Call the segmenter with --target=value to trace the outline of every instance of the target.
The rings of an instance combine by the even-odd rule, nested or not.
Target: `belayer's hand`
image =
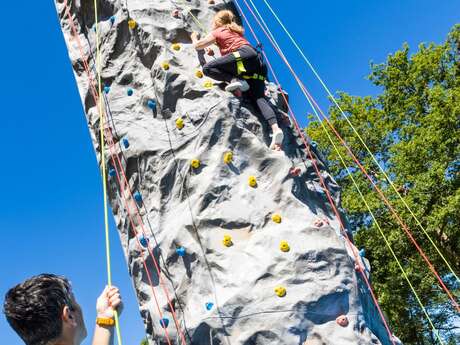
[[[114,310],[118,311],[118,315],[122,314],[123,304],[120,293],[118,288],[114,286],[106,286],[102,293],[97,300],[96,308],[97,312],[97,317],[102,318],[114,318]]]
[[[191,39],[193,42],[198,41],[199,34],[197,33],[199,32],[192,32],[191,37]]]

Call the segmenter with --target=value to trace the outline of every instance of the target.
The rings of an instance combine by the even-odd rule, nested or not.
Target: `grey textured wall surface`
[[[166,334],[160,322],[161,317],[170,320],[166,330],[172,344],[182,344],[172,314],[174,310],[187,344],[279,345],[286,344],[390,344],[389,340],[363,281],[355,269],[354,257],[339,230],[339,225],[300,138],[286,115],[279,89],[268,83],[268,93],[285,133],[283,154],[268,149],[270,131],[250,102],[225,92],[216,81],[210,89],[204,85],[210,80],[194,75],[200,68],[196,52],[190,44],[189,32],[199,29],[188,13],[188,9],[208,27],[215,11],[230,5],[218,0],[211,6],[208,1],[136,0],[104,0],[99,3],[103,86],[110,87],[104,97],[104,107],[107,114],[107,146],[104,155],[109,171],[108,181],[110,201],[137,295],[150,344],[168,344]],[[91,77],[95,80],[96,35],[93,0],[70,1],[58,0],[56,6],[97,156],[101,160],[99,140],[99,116],[84,61],[88,61]],[[325,163],[313,147],[309,147],[336,202],[340,206],[339,188],[326,170]],[[223,160],[224,153],[233,151],[233,161],[227,165]],[[350,323],[341,327],[335,319],[344,314]],[[284,297],[278,297],[274,290],[281,285],[287,290]],[[286,252],[280,250],[280,241],[286,241],[291,249]],[[292,167],[302,168],[298,177],[289,174]],[[250,176],[257,178],[257,186],[252,187],[247,183]],[[223,245],[224,236],[231,236],[232,246]],[[318,219],[327,219],[330,224],[314,225]],[[190,166],[193,159],[201,161],[198,169]],[[179,117],[185,124],[181,130],[175,126]],[[273,214],[281,215],[281,223],[272,221]],[[130,18],[137,23],[134,29],[128,28]],[[180,43],[180,50],[173,50],[172,43]],[[151,100],[156,102],[155,110],[148,106]],[[170,14],[179,8],[178,19]],[[132,195],[137,193],[143,198],[139,202]],[[161,66],[165,62],[169,64],[168,71]],[[73,34],[71,22],[78,35]]]

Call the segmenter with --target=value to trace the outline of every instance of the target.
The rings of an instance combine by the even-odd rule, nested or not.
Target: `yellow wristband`
[[[115,322],[112,318],[97,318],[96,320],[96,324],[100,326],[114,326]]]

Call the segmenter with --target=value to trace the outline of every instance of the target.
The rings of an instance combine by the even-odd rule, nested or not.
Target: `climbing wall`
[[[103,105],[106,121],[103,129],[106,137],[105,152],[101,155],[100,138],[101,122],[97,106],[96,45],[95,18],[93,0],[68,1],[58,0],[56,6],[98,161],[106,160],[109,198],[136,291],[140,309],[150,344],[231,344],[235,345],[332,344],[386,344],[390,342],[363,279],[359,261],[328,200],[325,185],[341,214],[339,188],[326,170],[325,163],[313,145],[304,141],[287,115],[281,92],[274,84],[267,84],[267,94],[277,112],[278,120],[285,134],[283,154],[269,150],[270,132],[259,114],[248,101],[225,92],[219,83],[203,76],[197,53],[190,43],[189,34],[209,26],[215,12],[226,7],[234,9],[233,4],[217,0],[212,5],[206,0],[98,0],[98,30],[101,50]],[[364,276],[369,274],[369,266],[365,263]],[[207,54],[200,57],[209,61],[213,56]]]

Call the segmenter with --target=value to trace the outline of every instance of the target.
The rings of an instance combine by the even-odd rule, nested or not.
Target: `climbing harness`
[[[251,79],[260,80],[264,81],[266,79],[264,75],[256,73],[249,75],[244,73],[247,73],[246,67],[245,69],[243,58],[242,60],[240,52],[236,51],[232,53],[236,60],[237,70],[237,74],[243,78],[244,79]]]

